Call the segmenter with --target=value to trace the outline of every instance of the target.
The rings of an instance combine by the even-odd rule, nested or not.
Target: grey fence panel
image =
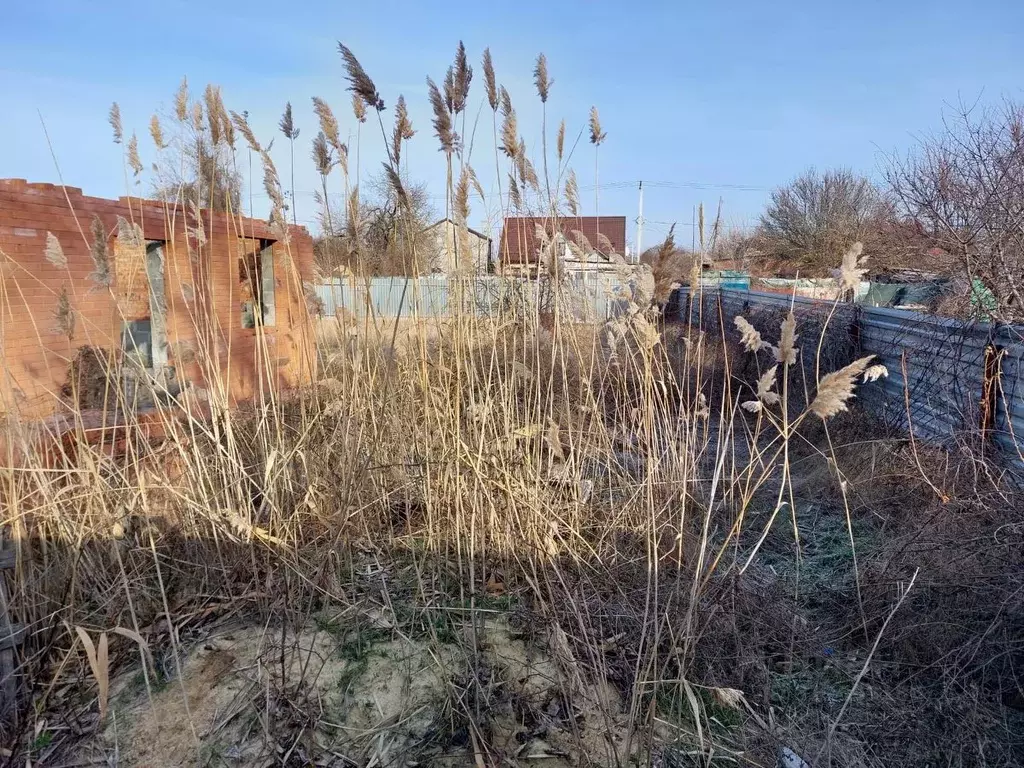
[[[322,308],[323,315],[332,317],[338,314],[338,308],[347,306],[352,301],[346,281],[335,279],[319,283],[315,289]]]
[[[959,431],[980,427],[980,409],[985,371],[985,349],[992,330],[985,324],[971,325],[944,318],[899,310],[879,308],[864,308],[861,319],[861,344],[865,352],[875,354],[889,370],[889,377],[882,382],[882,387],[869,390],[877,400],[883,416],[888,422],[912,429],[915,435],[936,440],[952,439]]]
[[[791,309],[797,321],[798,364],[802,369],[802,377],[812,382],[819,369],[824,373],[841,367],[852,361],[857,350],[856,325],[857,309],[854,305],[767,292],[726,289],[703,291],[704,297],[703,308],[705,325],[723,323],[727,333],[735,333],[734,317],[744,315],[769,343],[777,344],[781,333],[781,325]],[[818,343],[824,333],[824,343]]]
[[[992,405],[991,437],[1018,468],[1024,467],[1024,327],[960,321],[898,309],[858,306],[757,291],[702,290],[702,301],[689,301],[689,292],[683,288],[673,300],[672,313],[685,321],[689,309],[691,322],[698,322],[698,313],[705,328],[715,327],[720,320],[730,327],[736,314],[745,314],[769,341],[778,330],[765,327],[765,309],[778,318],[792,306],[802,335],[799,341],[805,368],[816,352],[817,336],[810,321],[828,317],[830,327],[842,334],[844,325],[851,330],[852,354],[873,354],[888,368],[889,376],[859,393],[865,405],[894,427],[913,430],[915,437],[940,442],[978,436],[985,407]],[[822,373],[850,359],[842,349],[833,361],[822,359]]]
[[[418,278],[387,277],[373,278],[336,278],[317,285],[317,293],[325,316],[335,316],[342,310],[361,318],[368,312],[377,317],[442,317],[454,314],[461,302],[463,312],[484,316],[495,316],[531,312],[540,298],[541,285],[535,280],[488,275],[462,278],[449,278],[443,275],[431,275]],[[628,302],[613,298],[608,276],[583,274],[571,276],[561,290],[559,301],[572,317],[581,322],[601,322],[626,310]]]

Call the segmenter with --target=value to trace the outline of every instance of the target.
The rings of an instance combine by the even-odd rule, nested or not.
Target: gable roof
[[[538,261],[539,251],[536,231],[539,224],[551,236],[558,232],[572,242],[576,242],[573,231],[582,232],[597,253],[607,256],[599,247],[599,233],[607,238],[616,253],[625,254],[626,216],[602,216],[598,217],[561,217],[556,220],[550,217],[509,217],[505,219],[500,242],[500,258],[503,262],[513,264],[532,263]]]
[[[458,226],[456,221],[450,217],[445,217],[423,228],[421,231],[425,232],[434,228],[446,222],[450,222],[454,225]],[[468,226],[466,228],[468,232],[482,239],[490,241],[491,240],[490,236],[484,234]]]

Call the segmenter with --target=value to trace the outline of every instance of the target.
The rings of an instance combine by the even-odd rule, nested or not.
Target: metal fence
[[[890,373],[878,386],[864,387],[862,400],[887,423],[923,439],[941,442],[973,440],[981,448],[995,443],[1021,468],[1024,463],[1024,326],[955,320],[910,311],[831,302],[762,292],[723,289],[703,291],[703,301],[692,301],[685,290],[670,309],[681,319],[716,326],[729,335],[736,333],[732,320],[737,314],[768,313],[774,323],[792,308],[797,318],[804,374],[813,382],[817,364],[819,330],[828,317],[830,342],[822,346],[821,374],[829,372],[859,356],[874,354]],[[777,326],[759,328],[767,339],[778,333]]]
[[[379,317],[446,317],[460,311],[483,316],[495,316],[505,313],[528,312],[545,299],[544,292],[551,289],[548,284],[535,280],[488,275],[453,279],[441,274],[415,278],[391,277],[366,278],[350,277],[326,281],[317,286],[317,293],[324,316],[332,317],[344,311],[358,318],[368,315]],[[573,317],[581,321],[603,321],[624,311],[626,302],[618,296],[618,291],[629,288],[612,275],[597,273],[578,273],[567,276],[560,290],[560,306],[568,308]]]

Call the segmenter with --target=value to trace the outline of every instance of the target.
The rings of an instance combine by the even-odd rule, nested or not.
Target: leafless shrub
[[[981,278],[996,299],[998,315],[1007,321],[1024,318],[1024,175],[1024,105],[1008,100],[1001,108],[961,107],[954,114],[947,116],[941,133],[923,140],[918,150],[907,157],[891,157],[886,176],[903,213],[922,227],[929,244],[953,256],[968,279]]]
[[[812,168],[786,186],[774,190],[759,226],[760,243],[769,255],[776,255],[794,261],[806,276],[824,275],[854,242],[861,241],[869,253],[879,234],[891,216],[891,206],[885,196],[867,179],[844,169],[819,173]]]

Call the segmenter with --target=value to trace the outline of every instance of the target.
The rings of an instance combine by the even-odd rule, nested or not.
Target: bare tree
[[[413,245],[419,258],[423,258],[431,237],[422,230],[433,222],[434,212],[428,188],[424,183],[412,183],[403,177],[401,186],[406,198],[400,202],[394,185],[382,173],[368,181],[368,196],[359,202],[358,222],[349,222],[349,212],[338,207],[321,206],[321,229],[323,234],[317,241],[315,250],[320,270],[326,274],[343,267],[355,274],[372,276],[393,275],[412,275],[427,268],[427,264],[411,264]],[[358,236],[360,248],[356,249],[350,240]]]
[[[763,251],[768,255],[795,261],[804,272],[811,274],[823,274],[837,264],[843,252],[855,241],[863,242],[869,252],[878,232],[891,215],[891,206],[885,196],[870,180],[847,169],[832,170],[820,175],[813,167],[788,185],[773,191],[769,204],[761,219],[758,233]]]
[[[962,107],[944,119],[942,132],[922,140],[917,150],[906,157],[892,157],[885,175],[903,212],[920,227],[933,246],[954,257],[969,280],[981,279],[992,293],[997,305],[996,314],[1002,320],[1024,319],[1024,105],[1009,101],[997,108]]]

